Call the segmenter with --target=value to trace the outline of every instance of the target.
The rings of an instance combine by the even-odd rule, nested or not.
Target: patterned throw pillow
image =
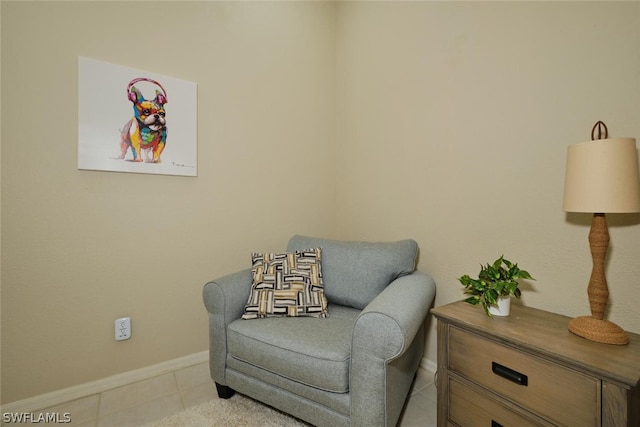
[[[327,301],[324,294],[321,265],[321,248],[315,248],[292,252],[276,253],[252,253],[252,287],[244,312],[243,319],[251,319],[269,317],[297,316],[316,317],[327,317]]]

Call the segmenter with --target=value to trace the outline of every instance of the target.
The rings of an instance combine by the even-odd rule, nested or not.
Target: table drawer
[[[494,399],[488,396],[486,392],[482,393],[475,387],[468,384],[464,384],[453,378],[449,378],[449,420],[455,425],[465,427],[533,427],[550,426],[543,421],[534,419],[510,409],[506,406]]]
[[[515,348],[503,345],[491,340],[462,330],[453,326],[449,326],[449,338],[448,365],[449,369],[534,413],[558,425],[573,426],[597,426],[600,412],[600,382],[596,379],[540,358],[525,353]]]

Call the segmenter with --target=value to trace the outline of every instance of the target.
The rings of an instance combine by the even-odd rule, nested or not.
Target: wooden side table
[[[629,333],[630,343],[622,346],[594,343],[568,332],[568,317],[512,303],[511,316],[488,318],[481,308],[460,301],[431,310],[438,321],[438,369],[437,376],[438,398],[437,410],[438,426],[483,427],[565,426],[640,427],[640,335]]]

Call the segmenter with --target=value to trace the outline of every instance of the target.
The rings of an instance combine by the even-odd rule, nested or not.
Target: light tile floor
[[[209,376],[208,361],[196,365],[141,381],[36,412],[61,414],[69,413],[72,421],[66,425],[77,427],[137,427],[149,422],[177,413],[194,405],[218,398],[213,384]],[[407,403],[398,426],[403,427],[436,427],[436,392],[433,380],[433,373],[421,368],[414,383]],[[3,424],[1,426],[34,425],[34,424]]]
[[[434,373],[420,368],[411,390],[410,395],[398,425],[400,427],[436,427],[437,403],[437,393],[434,381]]]

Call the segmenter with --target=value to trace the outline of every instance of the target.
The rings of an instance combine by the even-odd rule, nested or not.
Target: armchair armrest
[[[409,275],[396,279],[367,306],[358,317],[353,331],[350,388],[352,395],[352,420],[362,421],[363,425],[375,425],[374,420],[386,419],[393,420],[400,414],[404,400],[401,383],[407,391],[424,350],[424,321],[435,296],[435,283],[431,277],[421,272],[417,271]],[[401,393],[401,398],[395,401],[388,396],[391,389]],[[392,367],[388,366],[395,360],[399,360]],[[391,407],[386,407],[391,402]]]
[[[205,284],[203,290],[203,300],[209,314],[210,348],[210,369],[211,377],[217,384],[226,385],[225,376],[225,369],[227,349],[227,325],[242,316],[251,288],[252,281],[250,268],[211,281]]]
[[[226,320],[225,325],[238,318],[242,315],[250,292],[252,281],[250,269],[246,269],[225,276],[206,283],[203,290],[203,298],[205,306],[210,314],[223,314]]]

